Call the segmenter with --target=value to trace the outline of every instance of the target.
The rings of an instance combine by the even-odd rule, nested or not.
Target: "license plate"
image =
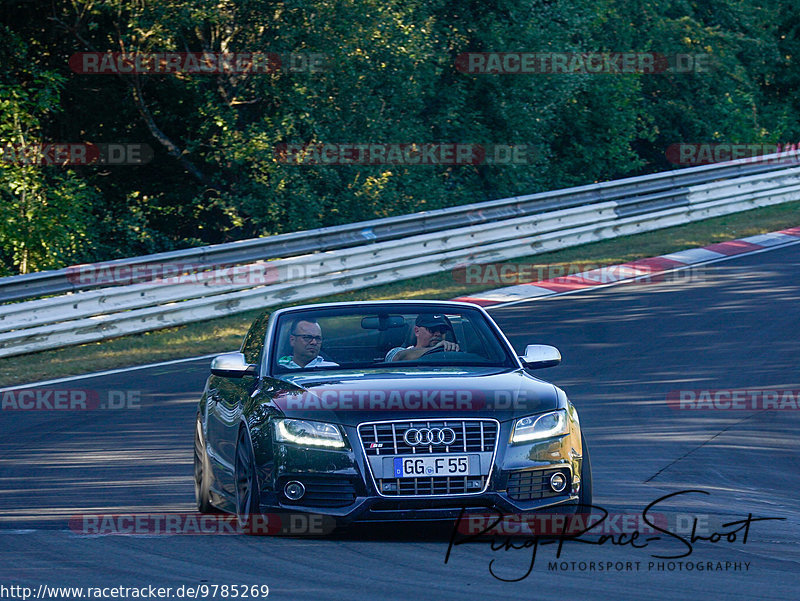
[[[447,455],[449,456],[399,457],[394,457],[394,478],[433,476],[456,476],[469,474],[469,455],[457,456]]]

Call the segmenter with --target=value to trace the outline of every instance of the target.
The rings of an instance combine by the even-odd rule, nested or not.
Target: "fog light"
[[[564,475],[560,472],[556,472],[551,476],[550,481],[550,485],[553,491],[559,493],[563,491],[566,487],[567,481]]]
[[[296,481],[290,481],[285,485],[284,489],[284,493],[287,498],[293,501],[299,500],[305,493],[305,489],[304,485],[300,482]]]

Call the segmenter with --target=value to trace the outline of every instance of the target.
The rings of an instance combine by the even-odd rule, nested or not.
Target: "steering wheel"
[[[420,358],[425,356],[431,354],[442,352],[445,352],[444,346],[434,346],[422,354]],[[464,351],[456,350],[448,350],[447,352],[459,353]]]
[[[444,349],[431,349],[431,351],[427,352],[419,357],[417,361],[423,362],[442,363],[451,363],[455,365],[473,362],[481,364],[485,364],[487,359],[480,355],[465,351],[444,351]]]

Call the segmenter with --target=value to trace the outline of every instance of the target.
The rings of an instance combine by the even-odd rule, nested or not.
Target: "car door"
[[[250,397],[257,391],[260,378],[258,374],[254,376],[246,376],[239,378],[212,376],[209,382],[207,411],[208,417],[208,454],[211,461],[215,480],[215,488],[231,495],[235,493],[234,480],[234,463],[239,427],[242,422],[243,408]],[[248,364],[260,365],[269,313],[265,313],[255,320],[244,339],[241,350]]]

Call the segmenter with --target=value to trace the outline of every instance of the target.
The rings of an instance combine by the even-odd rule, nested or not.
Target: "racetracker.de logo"
[[[527,165],[533,163],[539,154],[538,146],[523,144],[422,143],[317,143],[301,144],[283,143],[275,146],[273,156],[277,162],[292,165],[395,165],[409,166],[440,165]]]
[[[463,53],[458,55],[455,62],[455,68],[462,73],[471,74],[624,74],[629,73],[642,74],[687,73],[707,72],[712,69],[710,54],[679,54],[669,55],[645,52],[613,52],[609,53],[591,52],[576,53],[570,52],[487,52],[485,53]]]
[[[723,411],[740,410],[797,410],[800,405],[800,390],[784,389],[695,389],[670,391],[667,396],[667,403],[670,408],[676,410],[719,410]]]
[[[316,274],[301,266],[285,266],[281,269],[268,263],[259,263],[229,266],[196,263],[166,262],[164,263],[130,264],[99,263],[71,266],[67,268],[67,278],[70,282],[79,286],[107,286],[139,284],[164,285],[180,285],[189,284],[205,286],[261,286],[289,280],[309,278]]]
[[[706,276],[701,268],[676,269],[665,271],[669,266],[651,267],[643,264],[613,265],[608,266],[585,263],[530,264],[522,263],[489,263],[457,266],[452,271],[453,280],[461,284],[476,285],[501,285],[505,286],[534,283],[567,284],[570,280],[583,281],[588,284],[600,285],[627,280],[632,284],[672,282],[686,283],[704,280]]]
[[[13,390],[0,391],[0,408],[4,411],[64,411],[141,409],[141,390],[109,390],[87,389],[30,388]]]
[[[524,391],[513,390],[429,389],[348,389],[333,387],[327,388],[323,386],[312,391],[300,392],[285,392],[277,395],[273,402],[284,411],[411,411],[432,412],[473,411],[491,409],[495,410],[542,411],[547,404],[538,398],[529,398]]]
[[[85,514],[73,515],[69,521],[69,529],[75,533],[88,536],[125,535],[170,536],[179,535],[235,535],[245,533],[259,535],[319,536],[331,533],[336,527],[335,519],[330,516],[314,514],[287,514],[271,513],[250,515],[240,527],[237,516],[224,514],[174,513],[145,513],[141,514]]]
[[[80,74],[202,74],[208,75],[221,74],[255,74],[274,73],[278,71],[299,72],[320,72],[326,69],[327,57],[319,53],[307,53],[241,52],[231,53],[209,52],[167,52],[145,53],[99,52],[80,52],[72,55],[69,60],[69,65],[73,72]]]
[[[668,525],[667,515],[658,513],[648,513],[646,521],[642,513],[584,513],[570,514],[522,513],[502,514],[481,513],[462,516],[457,525],[458,532],[465,535],[508,536],[577,536],[582,534],[602,536],[639,533],[644,534],[653,534],[657,532],[653,525],[664,528]]]
[[[668,161],[676,165],[703,165],[729,161],[738,160],[748,163],[771,164],[796,164],[800,163],[797,152],[799,144],[795,143],[782,145],[761,143],[745,144],[715,143],[682,143],[669,145],[665,154]]]
[[[153,149],[147,144],[133,143],[46,143],[44,144],[7,144],[0,147],[0,161],[11,164],[20,165],[53,166],[65,167],[99,165],[109,166],[122,165],[144,165],[153,160]]]

